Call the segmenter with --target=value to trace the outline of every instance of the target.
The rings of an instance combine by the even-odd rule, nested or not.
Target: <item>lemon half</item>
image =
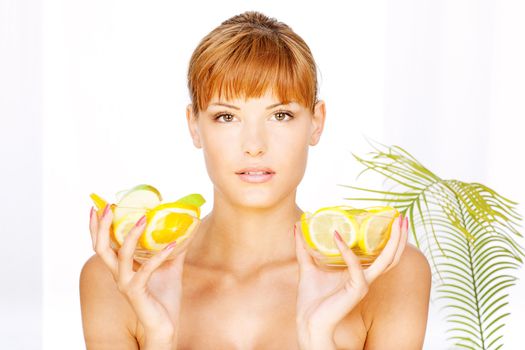
[[[359,240],[359,223],[343,209],[336,207],[328,207],[320,209],[311,216],[304,212],[301,218],[301,226],[306,242],[313,248],[317,250],[324,255],[329,256],[337,256],[341,255],[339,250],[334,241],[334,231],[337,230],[349,248],[354,247]]]
[[[189,204],[173,202],[159,205],[146,214],[147,224],[139,240],[142,247],[149,250],[161,250],[168,244],[176,240],[179,243],[186,239],[191,233],[197,224],[200,216],[200,208]]]
[[[141,212],[137,211],[136,212],[132,212],[125,214],[120,218],[113,223],[113,227],[112,238],[117,242],[119,246],[122,246],[125,238],[129,232],[135,225],[138,220],[145,214],[145,211]]]
[[[392,225],[395,219],[400,214],[394,207],[373,207],[366,210],[370,213],[361,223],[358,246],[366,255],[372,255],[385,246],[390,236]]]

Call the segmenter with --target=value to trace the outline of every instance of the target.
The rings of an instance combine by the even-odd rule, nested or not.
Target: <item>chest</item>
[[[296,303],[297,273],[291,273],[278,276],[258,276],[243,283],[211,277],[197,278],[184,285],[181,307],[178,349],[186,350],[193,349],[262,349],[266,350],[277,349],[298,349],[296,330]],[[356,309],[343,320],[336,329],[334,336],[338,349],[363,349],[366,332],[359,310]]]
[[[292,282],[284,278],[269,279],[264,277],[251,279],[242,283],[227,279],[216,279],[209,276],[205,279],[196,279],[184,285],[180,317],[179,340],[179,349],[284,349],[297,349],[295,325],[296,292]]]

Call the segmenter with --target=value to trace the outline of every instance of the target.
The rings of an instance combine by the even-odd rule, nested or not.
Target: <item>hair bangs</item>
[[[219,27],[204,38],[191,59],[188,83],[192,97],[194,113],[196,116],[201,111],[206,110],[212,98],[216,97],[220,100],[245,99],[261,97],[269,89],[281,103],[297,102],[313,111],[316,100],[317,88],[316,67],[308,47],[305,42],[286,26],[272,22],[265,25],[251,23],[242,25],[231,21],[225,21],[221,26],[234,26],[223,28]]]

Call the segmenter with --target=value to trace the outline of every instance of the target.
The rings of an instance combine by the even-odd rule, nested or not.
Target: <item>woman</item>
[[[214,185],[213,209],[203,219],[190,244],[172,260],[165,260],[173,246],[169,246],[142,266],[132,261],[133,250],[144,226],[140,221],[131,231],[117,254],[110,249],[108,239],[112,213],[108,210],[100,220],[92,211],[90,225],[95,254],[86,263],[81,271],[80,288],[84,334],[88,349],[418,349],[422,347],[426,324],[430,286],[430,271],[426,258],[414,247],[407,244],[408,226],[406,218],[396,218],[389,242],[374,264],[363,271],[354,253],[333,235],[349,268],[331,271],[318,267],[307,253],[300,234],[295,235],[295,225],[302,213],[295,200],[297,188],[306,168],[308,149],[319,142],[325,120],[325,102],[317,99],[316,66],[307,44],[286,25],[257,12],[250,11],[230,18],[205,37],[194,52],[189,65],[188,84],[192,101],[186,111],[188,126],[194,145],[203,150],[208,173]],[[269,175],[249,174],[254,171],[266,171]]]

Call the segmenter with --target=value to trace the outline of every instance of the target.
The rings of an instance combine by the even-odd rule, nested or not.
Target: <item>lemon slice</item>
[[[118,193],[117,197],[120,197],[113,212],[114,216],[114,221],[115,223],[129,213],[142,212],[144,215],[144,209],[151,209],[161,204],[162,197],[159,191],[153,186],[145,184],[140,184],[128,190],[122,191]]]
[[[370,214],[365,218],[363,220],[360,227],[360,238],[358,244],[359,248],[367,255],[372,255],[385,246],[390,236],[391,229],[395,218],[400,214],[395,208],[389,207],[375,207],[366,209]]]
[[[126,236],[136,223],[145,213],[145,212],[134,212],[125,214],[119,219],[113,223],[113,227],[112,238],[117,242],[120,247],[123,243]]]
[[[370,207],[363,209],[370,213],[385,213],[385,215],[391,215],[392,213],[393,212],[398,213],[396,209],[394,207],[388,206],[373,206],[375,207]]]
[[[103,208],[107,205],[107,201],[105,200],[100,196],[95,193],[91,193],[90,196],[90,197],[94,203],[98,210],[105,209]]]
[[[151,210],[146,214],[147,222],[146,226],[139,240],[142,247],[149,250],[162,250],[166,245],[175,240],[179,243],[183,241],[190,235],[197,224],[200,213],[200,208],[189,204],[173,202],[159,205]]]
[[[95,193],[91,193],[90,196],[92,200],[97,208],[97,213],[98,211],[97,217],[100,219],[102,217],[103,211],[108,202],[105,200],[100,196]],[[112,212],[115,212],[116,205],[114,204],[110,204],[110,209],[111,207]]]
[[[206,202],[202,195],[201,195],[197,193],[193,193],[193,194],[188,195],[181,198],[176,201],[175,203],[182,203],[192,205],[196,207],[200,207],[201,206]]]
[[[337,230],[350,249],[358,243],[359,225],[353,217],[347,214],[345,210],[337,207],[328,207],[317,210],[312,216],[304,213],[301,218],[301,228],[304,234],[306,242],[313,248],[317,250],[325,256],[340,256],[341,254],[334,241],[334,231]]]

